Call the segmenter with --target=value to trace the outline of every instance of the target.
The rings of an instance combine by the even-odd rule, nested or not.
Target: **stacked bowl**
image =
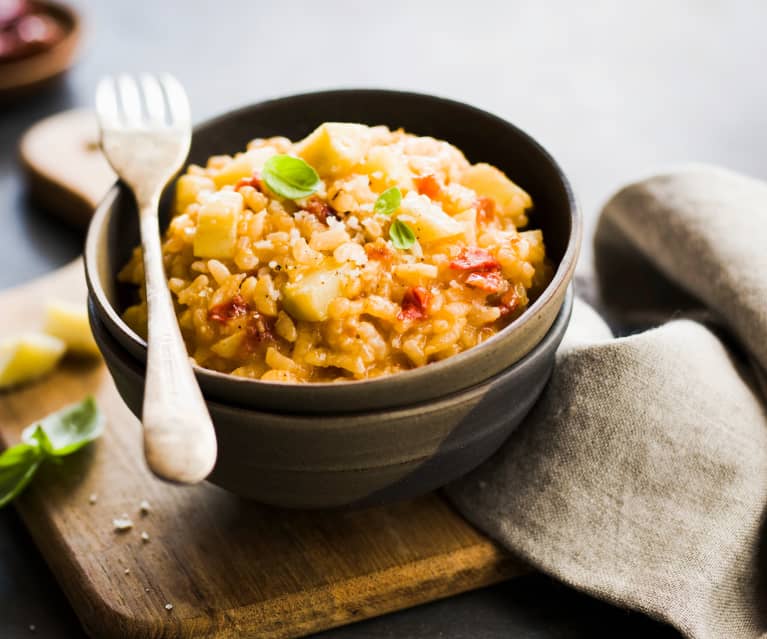
[[[494,453],[535,404],[552,371],[555,352],[566,330],[572,306],[571,280],[578,254],[581,234],[580,216],[567,180],[550,155],[527,134],[496,116],[460,103],[427,95],[379,90],[341,90],[300,95],[255,104],[208,121],[195,128],[189,161],[204,164],[208,157],[241,148],[252,138],[280,135],[299,140],[326,120],[381,124],[449,141],[463,151],[471,162],[487,162],[500,168],[534,198],[530,227],[542,229],[555,272],[551,283],[519,318],[482,344],[442,361],[401,373],[353,382],[290,384],[240,378],[195,366],[195,372],[215,424],[219,449],[217,464],[209,480],[237,494],[269,504],[297,508],[339,507],[377,504],[427,493],[467,473]],[[129,300],[115,277],[139,240],[137,207],[129,190],[117,183],[96,211],[88,233],[85,255],[91,327],[121,396],[135,414],[140,416],[147,345],[120,317]],[[161,201],[161,219],[168,222],[171,188]]]

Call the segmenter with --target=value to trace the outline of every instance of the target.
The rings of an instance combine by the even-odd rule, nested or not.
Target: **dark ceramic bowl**
[[[571,290],[548,333],[526,356],[506,370],[473,387],[428,402],[372,412],[319,415],[273,413],[211,400],[207,402],[216,430],[219,448],[217,464],[209,480],[232,492],[267,504],[295,508],[314,508],[374,505],[424,494],[464,475],[493,454],[535,404],[552,371],[555,353],[569,322],[573,297]],[[145,369],[111,334],[99,317],[95,302],[89,299],[89,313],[93,332],[122,398],[137,417],[141,411]]]
[[[298,140],[324,121],[352,121],[406,128],[409,132],[445,139],[459,147],[472,162],[485,161],[498,166],[530,193],[536,205],[530,227],[543,229],[548,254],[557,268],[552,282],[524,314],[491,339],[454,357],[419,369],[364,381],[326,384],[284,384],[243,379],[196,367],[195,371],[213,418],[219,446],[218,460],[210,480],[238,494],[274,505],[307,508],[375,504],[425,493],[465,474],[494,452],[534,405],[551,373],[555,352],[569,321],[573,296],[568,291],[580,244],[580,218],[567,181],[552,158],[529,136],[497,117],[456,102],[418,94],[368,90],[308,94],[258,104],[228,114],[196,127],[189,161],[203,164],[208,156],[242,149],[251,138],[284,135]],[[91,326],[122,398],[138,416],[142,402],[146,345],[119,317],[135,292],[119,288],[115,276],[138,242],[137,213],[132,195],[118,183],[100,205],[89,228],[85,256]],[[168,220],[170,190],[164,196],[160,207]]]
[[[453,143],[473,162],[485,161],[497,166],[530,193],[536,206],[530,217],[530,228],[542,228],[548,254],[557,268],[552,282],[534,303],[510,325],[480,345],[445,360],[418,369],[363,381],[299,385],[238,378],[197,367],[196,374],[206,399],[263,411],[332,415],[395,408],[432,401],[477,385],[503,372],[531,351],[545,337],[559,313],[576,263],[581,237],[581,221],[569,184],[557,164],[541,146],[521,130],[496,116],[460,103],[426,95],[378,90],[342,90],[301,95],[255,104],[214,119],[195,127],[189,161],[204,164],[209,156],[243,149],[250,138],[282,135],[298,140],[324,121],[348,121],[401,127],[412,133],[437,137]],[[138,240],[137,215],[134,199],[125,187],[117,183],[99,207],[90,226],[85,252],[86,274],[95,313],[108,334],[137,361],[145,361],[146,345],[119,317],[133,292],[119,288],[114,275],[127,261]],[[169,209],[170,188],[160,204],[166,222]]]

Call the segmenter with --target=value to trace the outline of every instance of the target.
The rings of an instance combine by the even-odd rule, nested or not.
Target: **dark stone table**
[[[600,205],[619,184],[675,162],[711,161],[760,177],[767,177],[767,85],[764,81],[766,2],[649,1],[638,3],[578,3],[527,0],[463,3],[393,0],[382,3],[337,0],[272,3],[255,0],[203,2],[189,1],[79,2],[88,23],[80,64],[61,82],[25,102],[0,107],[0,289],[23,282],[67,262],[81,251],[82,237],[34,208],[26,199],[16,160],[16,145],[23,130],[38,119],[66,108],[89,104],[98,77],[119,70],[167,70],[177,75],[188,88],[197,119],[262,98],[322,88],[372,86],[418,90],[463,100],[503,115],[534,135],[558,158],[571,178],[586,215],[588,239]],[[581,595],[542,576],[533,576],[328,632],[322,637],[353,638],[412,637],[473,638],[679,637],[673,630]],[[85,636],[69,606],[12,508],[0,511],[0,638],[35,636],[66,639]],[[589,277],[591,252],[587,238],[579,275]]]

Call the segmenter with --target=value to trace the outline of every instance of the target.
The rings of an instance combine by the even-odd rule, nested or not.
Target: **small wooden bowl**
[[[33,5],[54,18],[61,26],[64,31],[63,37],[51,47],[33,55],[14,61],[0,62],[0,100],[5,101],[25,95],[46,84],[68,70],[74,61],[82,30],[80,17],[74,10],[66,5],[55,2],[36,0]]]

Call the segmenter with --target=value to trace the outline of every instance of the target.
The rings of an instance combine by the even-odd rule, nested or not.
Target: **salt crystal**
[[[145,531],[144,530],[141,534],[141,536],[142,542],[147,543],[150,539],[150,538],[149,534]]]
[[[96,503],[98,498],[98,495],[95,493],[91,493],[89,497],[89,503],[92,505]]]
[[[130,569],[129,568],[125,568],[124,570],[124,574],[127,575],[131,574],[130,573]]]
[[[151,508],[150,503],[146,500],[142,500],[139,505],[139,510],[142,515],[146,515],[150,512]]]
[[[173,608],[173,604],[170,603],[166,603],[164,607],[165,607],[166,610],[171,611]]]

